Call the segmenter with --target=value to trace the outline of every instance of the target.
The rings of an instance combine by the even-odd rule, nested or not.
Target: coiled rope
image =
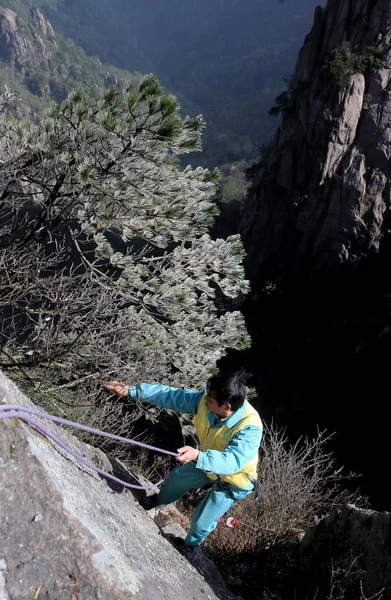
[[[79,429],[93,434],[112,439],[119,442],[136,446],[171,456],[178,457],[177,453],[169,451],[120,436],[112,434],[58,417],[33,409],[14,404],[0,404],[0,419],[13,418],[17,418],[27,423],[37,431],[52,441],[83,464],[102,476],[110,479],[128,488],[143,490],[152,489],[162,484],[165,480],[163,479],[153,485],[145,486],[131,484],[101,469],[89,461],[63,441],[46,427],[34,418],[33,416]]]

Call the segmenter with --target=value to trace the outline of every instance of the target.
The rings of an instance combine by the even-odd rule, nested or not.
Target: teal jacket
[[[218,475],[230,475],[236,473],[248,463],[259,449],[262,438],[262,430],[258,427],[252,425],[242,429],[231,441],[223,451],[212,450],[200,451],[196,465],[200,469]],[[186,389],[181,389],[159,384],[140,383],[136,386],[130,386],[129,395],[133,398],[158,406],[185,414],[195,415],[201,400],[205,393],[205,390],[198,392]],[[240,406],[227,420],[217,422],[215,413],[209,411],[208,416],[210,426],[218,428],[224,425],[232,428],[242,417],[245,408]],[[250,483],[247,489],[253,488]]]

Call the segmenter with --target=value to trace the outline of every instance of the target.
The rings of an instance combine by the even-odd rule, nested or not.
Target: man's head
[[[245,400],[247,390],[245,385],[248,375],[243,370],[228,374],[220,374],[212,376],[207,383],[207,392],[206,401],[209,409],[222,418],[226,418],[242,406]]]

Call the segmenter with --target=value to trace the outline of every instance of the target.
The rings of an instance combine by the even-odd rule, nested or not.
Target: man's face
[[[208,393],[205,398],[208,409],[212,412],[223,418],[227,416],[232,412],[231,409],[230,405],[225,404],[221,406],[218,404],[213,394],[214,393]]]
[[[214,394],[208,393],[206,396],[206,403],[210,411],[216,413],[217,415],[220,408],[221,408],[218,404],[213,395]]]

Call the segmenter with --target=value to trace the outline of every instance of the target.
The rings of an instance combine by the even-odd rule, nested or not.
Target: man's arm
[[[262,438],[262,429],[256,426],[251,425],[242,429],[231,441],[223,451],[212,450],[200,451],[198,457],[196,465],[199,469],[219,475],[230,475],[239,472],[254,456],[258,452]]]
[[[136,386],[129,386],[129,396],[138,400],[147,402],[153,405],[162,407],[182,413],[196,415],[199,403],[205,391],[197,392],[192,390],[177,388],[160,384],[141,383]]]

